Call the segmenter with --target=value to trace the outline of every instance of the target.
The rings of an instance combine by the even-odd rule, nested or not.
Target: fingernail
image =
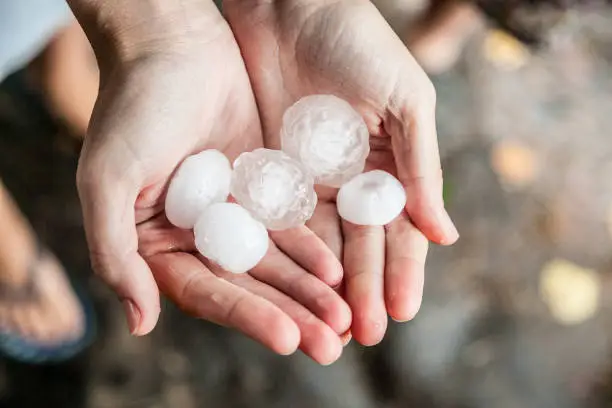
[[[448,245],[452,244],[459,239],[459,233],[455,225],[451,219],[449,215],[444,208],[441,215],[442,226],[443,225],[444,236],[440,243],[443,245]]]
[[[122,302],[126,316],[128,326],[131,334],[134,335],[139,327],[141,318],[139,311],[135,305],[132,301],[128,299],[124,299]]]
[[[352,334],[350,330],[348,330],[348,331],[341,335],[340,338],[342,345],[345,347],[349,344],[352,338]]]

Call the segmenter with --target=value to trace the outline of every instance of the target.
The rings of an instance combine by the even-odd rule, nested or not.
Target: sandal
[[[78,288],[71,282],[83,312],[84,320],[84,326],[82,334],[77,338],[53,344],[47,344],[26,338],[12,330],[0,327],[0,352],[8,357],[21,362],[33,364],[62,362],[75,356],[89,346],[95,337],[96,327],[93,307],[89,299],[82,289]],[[52,256],[50,252],[37,243],[36,257],[28,270],[28,276],[25,284],[17,288],[0,285],[0,302],[27,303],[40,301],[39,287],[37,285],[37,276],[39,272],[37,268],[46,257]]]

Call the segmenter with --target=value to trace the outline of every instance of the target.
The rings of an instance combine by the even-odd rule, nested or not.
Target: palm
[[[338,335],[348,328],[350,312],[342,300],[326,285],[290,259],[274,245],[261,263],[248,274],[238,276],[226,273],[195,254],[192,232],[172,227],[163,213],[164,195],[168,181],[175,169],[185,157],[205,149],[220,149],[232,160],[241,152],[251,150],[262,143],[259,119],[249,80],[232,33],[220,17],[214,38],[204,40],[196,55],[159,55],[131,65],[126,72],[113,72],[101,80],[103,85],[83,152],[79,175],[89,242],[97,271],[113,286],[121,298],[129,299],[139,318],[134,331],[141,335],[151,330],[156,323],[159,306],[158,288],[186,311],[196,316],[239,329],[279,353],[290,353],[298,346],[320,363],[330,363],[340,355],[341,347]],[[292,234],[303,236],[314,254],[327,250],[323,244],[318,245],[315,237],[296,230]],[[133,208],[118,208],[102,215],[96,212],[116,202],[133,204]],[[106,190],[89,184],[83,180],[113,179]],[[319,267],[306,259],[303,266],[312,270]],[[120,180],[130,187],[124,191],[116,187]],[[112,151],[112,157],[101,157],[106,153],[100,150]],[[287,245],[281,239],[279,246]]]
[[[266,2],[256,6],[245,6],[239,2],[226,1],[227,16],[242,50],[260,109],[266,145],[276,148],[280,146],[279,131],[284,110],[302,96],[313,94],[334,94],[348,100],[364,117],[370,132],[371,153],[366,167],[383,169],[399,176],[407,189],[409,200],[407,206],[411,218],[428,237],[439,242],[446,240],[436,208],[440,202],[441,185],[433,109],[435,100],[429,80],[370,2],[341,1],[333,2],[292,0],[273,4]],[[427,241],[423,234],[413,226],[405,213],[387,227],[360,227],[340,222],[334,207],[335,191],[319,189],[321,203],[309,224],[310,228],[323,238],[345,265],[345,295],[354,313],[353,334],[362,344],[375,344],[382,338],[386,327],[386,310],[394,319],[403,320],[411,318],[419,307],[422,293],[424,262],[427,250]]]

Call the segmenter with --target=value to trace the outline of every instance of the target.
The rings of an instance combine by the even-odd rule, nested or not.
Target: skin
[[[53,345],[71,341],[82,335],[84,327],[84,317],[82,309],[61,264],[50,252],[38,253],[35,233],[0,180],[0,234],[3,238],[0,248],[0,285],[8,295],[0,297],[0,326],[2,330],[13,333],[24,339],[40,344]],[[93,60],[89,44],[75,20],[68,26],[60,30],[30,67],[37,85],[42,88],[43,94],[54,113],[65,120],[74,134],[80,136],[85,133],[98,88],[98,73]],[[22,293],[31,278],[35,291],[31,297],[16,299],[10,295]]]
[[[368,1],[231,1],[224,3],[234,34],[210,2],[195,0],[120,2],[96,0],[72,0],[70,4],[92,43],[100,69],[101,87],[82,153],[77,179],[94,270],[114,289],[125,306],[131,331],[139,336],[153,329],[159,314],[159,290],[188,313],[242,331],[278,353],[291,354],[297,347],[323,365],[338,359],[349,328],[361,344],[374,344],[382,338],[386,327],[386,310],[397,320],[411,319],[420,304],[427,239],[450,245],[458,236],[444,209],[441,196],[442,182],[434,123],[435,94],[429,80]],[[349,100],[367,118],[373,150],[367,167],[395,171],[408,190],[407,213],[386,227],[358,227],[340,223],[334,209],[334,191],[320,191],[321,203],[309,226],[272,234],[271,249],[263,261],[247,275],[229,275],[194,254],[192,233],[171,227],[162,213],[164,194],[169,177],[184,157],[207,148],[222,149],[230,158],[263,144],[278,148],[277,132],[283,110],[302,95],[330,92]],[[344,273],[345,302],[331,287],[339,287]]]
[[[124,304],[130,329],[137,336],[152,331],[159,317],[159,290],[191,315],[239,330],[280,354],[292,354],[298,347],[320,364],[330,364],[342,353],[341,335],[350,327],[351,312],[344,300],[316,275],[324,272],[337,281],[341,276],[341,265],[322,241],[305,227],[287,232],[299,236],[310,252],[309,261],[299,266],[281,239],[250,274],[231,276],[195,255],[192,232],[172,227],[163,214],[164,193],[170,176],[185,157],[205,149],[219,149],[231,158],[262,144],[258,113],[240,52],[228,25],[212,4],[193,2],[188,21],[172,21],[179,26],[190,26],[190,32],[186,33],[155,27],[156,20],[147,20],[154,33],[170,32],[169,37],[143,40],[146,33],[137,33],[137,43],[145,45],[143,50],[130,39],[116,38],[100,40],[102,29],[84,25],[93,45],[101,71],[101,87],[80,160],[77,179],[94,270],[115,290]],[[90,12],[73,4],[78,19],[89,22]],[[170,11],[165,16],[184,15]]]
[[[73,340],[82,335],[84,324],[83,312],[58,260],[48,252],[39,257],[36,246],[35,236],[28,223],[2,183],[0,181],[0,236],[4,238],[0,247],[0,286],[9,293],[8,297],[0,297],[0,328],[5,331],[17,334],[22,338],[39,343],[53,345]],[[31,298],[23,298],[16,300],[10,297],[11,289],[16,295],[27,285],[29,278],[33,278],[35,296]],[[29,276],[30,268],[34,269],[35,276]]]
[[[268,1],[226,0],[224,10],[238,42],[248,70],[260,111],[266,146],[280,148],[279,131],[284,110],[301,97],[311,94],[334,94],[348,100],[364,117],[369,128],[371,149],[366,169],[383,169],[397,176],[406,188],[408,198],[406,212],[387,226],[365,227],[341,222],[335,210],[335,190],[319,189],[319,203],[315,215],[308,224],[309,228],[325,241],[344,266],[344,295],[353,312],[352,335],[362,345],[374,345],[382,340],[387,326],[387,314],[397,321],[411,320],[420,308],[424,278],[424,266],[429,240],[446,246],[458,240],[458,233],[444,208],[442,197],[442,178],[435,123],[435,91],[429,79],[372,4],[365,0],[286,0]]]
[[[320,364],[328,364],[336,360],[342,352],[341,334],[348,330],[352,315],[347,304],[327,283],[336,284],[341,278],[342,268],[332,251],[313,233],[305,227],[290,230],[275,239],[266,257],[249,274],[233,275],[220,270],[195,254],[192,232],[172,227],[163,214],[164,195],[170,176],[185,157],[205,149],[219,149],[232,160],[240,153],[262,145],[260,123],[248,76],[230,28],[211,2],[163,2],[159,6],[175,3],[178,9],[164,9],[162,15],[145,16],[149,9],[126,10],[118,17],[104,10],[104,3],[74,1],[72,6],[92,43],[100,68],[101,87],[80,158],[77,179],[93,266],[98,275],[115,290],[125,307],[131,333],[139,336],[150,332],[156,324],[160,310],[159,290],[191,315],[239,330],[280,354],[292,354],[298,347]],[[308,251],[299,254],[286,241],[296,236]],[[111,15],[110,21],[89,25],[91,21]],[[113,20],[124,16],[131,25]],[[141,2],[137,6],[150,5],[156,2]],[[127,33],[135,38],[120,37]]]
[[[39,69],[38,80],[43,92],[47,105],[56,116],[64,120],[70,131],[79,138],[85,135],[98,90],[98,72],[89,43],[84,34],[76,20],[58,33],[45,49],[36,64]]]

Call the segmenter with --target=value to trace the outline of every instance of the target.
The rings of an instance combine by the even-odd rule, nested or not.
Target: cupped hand
[[[335,208],[335,190],[319,189],[320,203],[308,226],[325,241],[344,265],[344,294],[353,312],[352,334],[357,341],[365,345],[373,345],[381,340],[387,328],[387,313],[395,320],[403,321],[411,319],[420,308],[424,279],[424,266],[429,240],[441,244],[451,244],[458,238],[458,234],[444,207],[442,196],[442,178],[435,123],[435,91],[431,82],[369,0],[260,0],[225,0],[224,10],[238,41],[250,76],[262,119],[265,143],[272,148],[280,147],[279,132],[284,110],[301,97],[312,94],[334,94],[349,101],[363,116],[369,128],[371,151],[365,169],[383,169],[396,175],[406,188],[407,196],[406,212],[385,227],[362,227],[340,221]]]
[[[160,309],[159,289],[186,312],[198,317],[240,330],[281,355],[292,353],[299,347],[316,361],[326,365],[338,358],[342,349],[340,337],[350,326],[350,310],[342,298],[315,275],[341,274],[341,265],[323,242],[305,227],[290,231],[307,249],[295,263],[289,255],[291,248],[281,240],[278,247],[272,241],[269,252],[259,265],[247,274],[235,275],[223,271],[196,254],[192,232],[171,226],[163,213],[164,194],[171,175],[186,156],[207,149],[220,149],[232,160],[240,153],[262,145],[261,130],[255,102],[240,52],[229,27],[211,3],[200,29],[194,30],[185,37],[143,42],[145,50],[122,62],[101,61],[101,88],[79,163],[78,185],[84,213],[85,226],[94,269],[115,291],[124,304],[132,334],[144,335],[154,328]]]

